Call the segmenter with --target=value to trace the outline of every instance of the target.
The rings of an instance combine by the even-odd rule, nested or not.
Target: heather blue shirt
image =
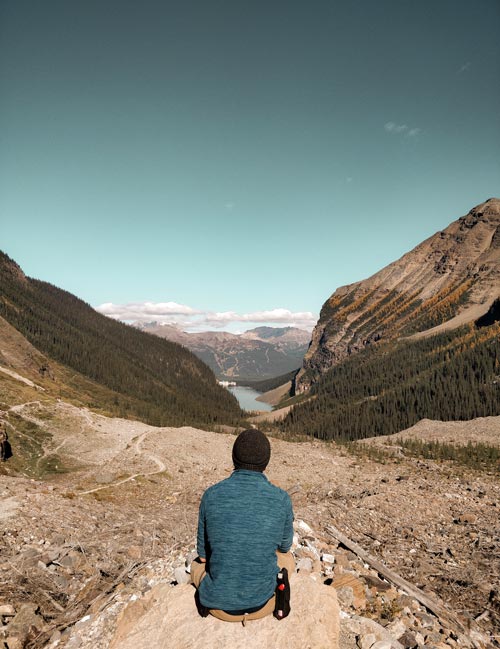
[[[285,491],[271,484],[263,473],[240,469],[234,471],[230,477],[206,489],[200,504],[197,541],[197,550],[200,557],[207,559],[207,574],[199,586],[200,601],[205,607],[230,611],[256,607],[262,605],[273,595],[276,585],[277,566],[276,551],[286,552],[290,549],[293,538],[293,512],[290,497]]]

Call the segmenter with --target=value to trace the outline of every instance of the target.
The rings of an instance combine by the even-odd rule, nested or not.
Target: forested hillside
[[[297,404],[280,425],[283,431],[312,435],[321,439],[350,440],[394,433],[409,427],[422,418],[442,420],[462,420],[500,414],[500,322],[495,322],[487,326],[469,325],[460,329],[417,340],[395,342],[368,348],[350,357],[334,367],[312,386],[306,402]]]
[[[123,415],[133,416],[155,425],[206,425],[221,423],[234,423],[240,420],[242,413],[233,395],[218,385],[212,371],[184,347],[159,338],[103,316],[77,297],[48,283],[26,277],[18,266],[5,254],[0,252],[0,315],[19,331],[34,346],[48,356],[117,393],[116,404]]]

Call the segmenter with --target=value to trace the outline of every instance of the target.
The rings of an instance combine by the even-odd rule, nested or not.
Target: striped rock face
[[[378,342],[453,328],[474,321],[486,313],[500,296],[500,199],[493,198],[473,208],[466,216],[453,222],[444,230],[436,233],[415,248],[368,279],[338,288],[324,304],[301,369],[295,380],[295,393],[305,392],[323,373],[348,356]]]

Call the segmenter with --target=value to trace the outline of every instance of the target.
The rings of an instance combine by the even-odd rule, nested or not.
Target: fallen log
[[[406,592],[410,596],[415,599],[435,615],[447,626],[452,630],[459,631],[461,634],[466,632],[464,627],[457,616],[421,590],[390,569],[381,562],[372,556],[360,546],[345,535],[333,525],[327,525],[326,530],[328,534],[359,557],[363,562],[368,564],[373,568],[383,577]]]

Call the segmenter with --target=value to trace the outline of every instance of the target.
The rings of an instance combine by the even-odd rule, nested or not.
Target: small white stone
[[[333,564],[335,563],[335,559],[334,555],[326,553],[321,556],[321,560],[325,563]]]
[[[315,559],[319,560],[320,558],[320,554],[319,552],[313,544],[306,539],[305,540],[305,544],[312,554],[314,555]]]
[[[184,567],[177,567],[174,571],[174,578],[178,585],[179,584],[184,584],[189,583],[190,579],[190,577],[186,572]]]
[[[298,520],[296,524],[297,528],[304,532],[308,534],[312,534],[312,530],[308,524],[301,520]]]

